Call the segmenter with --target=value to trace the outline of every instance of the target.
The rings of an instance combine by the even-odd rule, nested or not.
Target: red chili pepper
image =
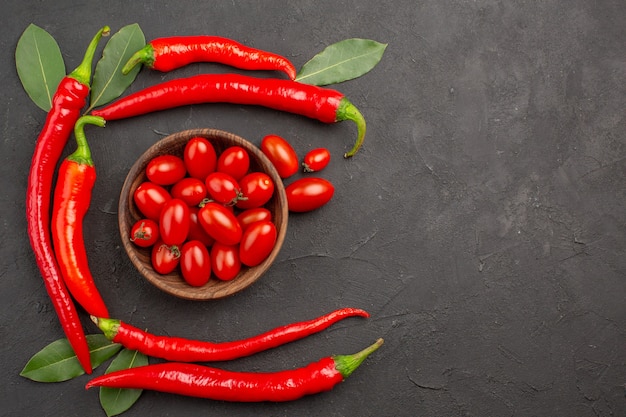
[[[89,313],[101,317],[109,317],[107,308],[95,284],[89,268],[83,237],[83,219],[89,208],[92,191],[96,178],[96,172],[84,131],[85,124],[92,124],[103,127],[105,123],[104,118],[93,116],[82,116],[76,123],[74,131],[78,149],[63,161],[59,169],[58,179],[54,194],[52,216],[52,236],[55,254],[65,283],[69,291],[77,302]]]
[[[312,320],[287,325],[273,329],[260,335],[237,341],[216,343],[186,339],[176,337],[156,336],[118,320],[92,317],[92,319],[104,333],[106,337],[115,343],[119,343],[131,350],[136,350],[149,356],[180,362],[200,362],[223,361],[231,360],[247,356],[300,339],[323,330],[335,323],[345,318],[354,316],[369,317],[368,313],[364,310],[352,308],[343,308]]]
[[[126,118],[185,105],[220,102],[249,105],[257,105],[301,115],[327,123],[351,120],[356,123],[358,131],[357,139],[351,150],[343,156],[347,158],[354,155],[362,144],[366,130],[366,122],[359,110],[343,94],[338,91],[288,80],[259,78],[236,74],[203,74],[195,76],[171,80],[128,95],[102,108],[92,111],[92,115],[97,115],[109,120]]]
[[[353,373],[366,358],[383,344],[382,338],[356,354],[331,356],[297,369],[263,373],[229,371],[195,364],[171,362],[149,365],[117,371],[97,377],[87,383],[86,389],[98,386],[114,388],[146,389],[188,396],[206,398],[215,400],[239,402],[258,402],[267,401],[278,402],[295,400],[304,396],[328,391]]]
[[[296,67],[286,58],[277,54],[247,46],[227,38],[216,36],[178,36],[154,39],[132,56],[122,69],[122,73],[126,74],[140,63],[158,71],[167,72],[195,62],[214,62],[246,70],[271,70],[284,72],[293,80],[296,76]]]
[[[89,94],[92,62],[97,45],[102,35],[108,34],[110,28],[104,27],[98,32],[89,45],[82,62],[72,73],[62,79],[53,97],[51,109],[48,113],[45,124],[37,139],[28,179],[26,203],[28,233],[37,264],[43,277],[46,288],[65,333],[86,373],[91,373],[90,355],[84,334],[76,309],[64,283],[53,250],[50,232],[50,205],[52,184],[56,165]]]

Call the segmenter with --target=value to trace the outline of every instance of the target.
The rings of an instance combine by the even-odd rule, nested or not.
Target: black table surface
[[[145,391],[126,416],[625,416],[626,348],[626,3],[620,0],[474,1],[250,1],[209,2],[182,0],[167,2],[112,1],[90,2],[11,0],[2,8],[0,76],[2,80],[0,260],[1,416],[102,416],[97,390],[84,391],[89,374],[61,383],[36,383],[18,375],[30,357],[63,334],[32,254],[26,230],[25,193],[30,159],[46,114],[28,98],[16,73],[14,51],[20,35],[31,22],[47,30],[57,40],[69,71],[76,66],[95,31],[106,23],[113,31],[138,22],[147,40],[174,35],[219,35],[287,56],[298,68],[330,44],[348,38],[366,38],[389,44],[380,63],[367,75],[335,86],[359,107],[369,123],[364,145],[353,159],[343,160],[357,133],[351,122],[328,125],[299,116],[256,107],[223,104],[191,106],[109,123],[105,129],[89,128],[88,133],[98,176],[84,231],[91,270],[113,316],[152,332],[221,342],[250,336],[290,322],[309,319],[341,307],[359,307],[371,312],[368,319],[350,318],[302,341],[218,366],[231,370],[264,372],[299,367],[328,355],[355,352],[382,336],[386,343],[335,390],[286,403],[229,403]],[[123,251],[117,225],[117,202],[122,183],[135,158],[165,134],[193,128],[215,128],[233,132],[257,144],[270,132],[287,138],[300,155],[315,147],[326,146],[334,155],[330,166],[319,174],[337,187],[332,202],[315,212],[290,216],[285,242],[275,263],[262,279],[237,295],[217,301],[194,302],[175,298],[153,287],[138,274]],[[197,64],[166,74],[141,70],[129,92],[183,75],[234,70],[215,64]],[[87,333],[99,333],[82,309],[80,313]],[[102,375],[108,362],[93,372]]]

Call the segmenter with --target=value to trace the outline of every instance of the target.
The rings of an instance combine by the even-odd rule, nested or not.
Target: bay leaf
[[[131,70],[127,75],[122,74],[121,69],[134,53],[145,46],[145,37],[139,25],[136,23],[123,27],[109,39],[102,53],[102,57],[98,62],[95,69],[88,112],[95,107],[106,104],[120,96],[130,85],[136,77],[141,67],[139,66]]]
[[[17,73],[24,89],[33,102],[44,111],[49,111],[52,106],[52,98],[61,80],[66,74],[65,64],[59,47],[56,41],[48,32],[34,24],[30,24],[21,35],[16,46],[15,57]]]
[[[356,38],[351,38],[330,45],[307,62],[303,66],[296,76],[296,81],[308,84],[321,86],[339,83],[359,77],[365,74],[375,67],[381,59],[387,45],[373,40]]]
[[[143,390],[137,389],[121,389],[117,388],[101,387],[99,393],[100,401],[101,405],[105,412],[109,417],[121,414],[129,409],[139,398]],[[137,351],[127,349],[123,349],[119,354],[112,362],[105,373],[110,373],[118,370],[127,369],[140,366],[148,365],[148,357]]]
[[[69,342],[66,338],[62,338],[51,343],[45,347],[31,358],[20,373],[21,376],[39,382],[60,382],[68,380],[84,374],[84,371],[77,358]],[[92,366],[94,369],[117,353],[123,347],[119,344],[113,343],[102,334],[85,335],[89,347]]]

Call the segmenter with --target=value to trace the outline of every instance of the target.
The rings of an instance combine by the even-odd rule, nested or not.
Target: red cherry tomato
[[[130,236],[130,240],[136,245],[144,248],[149,247],[155,244],[159,237],[159,226],[154,220],[148,219],[140,219],[131,227]]]
[[[178,249],[169,246],[159,239],[152,248],[151,255],[151,262],[155,271],[161,274],[168,274],[175,270],[179,263],[180,259],[180,253]]]
[[[171,196],[166,189],[156,184],[147,181],[140,184],[135,191],[133,195],[134,202],[141,213],[146,217],[153,220],[158,221],[162,208],[167,201],[171,200]]]
[[[270,176],[262,172],[252,172],[243,177],[239,182],[241,188],[242,199],[238,200],[236,204],[237,208],[246,209],[253,208],[262,206],[270,200],[274,192],[275,186]]]
[[[218,171],[208,175],[205,181],[205,185],[208,193],[211,199],[222,204],[231,205],[235,204],[241,196],[240,186],[235,179],[231,175]]]
[[[190,207],[189,211],[190,217],[190,225],[188,235],[188,240],[198,240],[202,242],[205,246],[209,247],[215,243],[215,239],[208,235],[204,229],[199,223],[198,217],[199,207]]]
[[[216,242],[211,249],[211,266],[213,274],[220,280],[230,280],[236,277],[241,269],[241,263],[239,259],[239,249],[237,245],[226,245]]]
[[[189,208],[185,202],[179,199],[170,199],[164,206],[159,219],[159,227],[160,237],[166,245],[174,245],[179,246],[183,244],[187,238],[189,230],[189,221],[190,223]]]
[[[263,221],[271,221],[272,216],[271,212],[267,209],[262,207],[247,209],[243,211],[238,215],[237,214],[237,219],[241,226],[243,231],[252,224],[256,222]]]
[[[277,231],[275,225],[270,221],[261,221],[253,224],[248,227],[242,237],[239,247],[239,257],[242,264],[252,267],[258,265],[268,257],[275,245],[277,237]]]
[[[196,178],[190,177],[182,179],[173,185],[170,192],[172,197],[183,200],[188,206],[197,206],[207,197],[207,191],[204,182]]]
[[[182,246],[180,260],[180,267],[183,278],[189,285],[197,287],[207,283],[211,274],[211,258],[207,247],[199,241],[193,240],[187,242]]]
[[[314,172],[319,171],[323,169],[327,166],[330,161],[330,152],[325,148],[317,148],[309,151],[305,156],[302,164],[303,166],[304,172]]]
[[[161,155],[152,159],[148,164],[146,170],[146,175],[149,181],[159,185],[171,185],[181,180],[187,174],[183,160],[177,156],[173,155]]]
[[[183,155],[183,160],[189,176],[202,180],[204,180],[209,173],[215,171],[217,163],[217,155],[214,147],[208,139],[201,137],[196,137],[189,140],[185,147]]]
[[[232,146],[225,149],[220,155],[217,162],[217,171],[225,173],[233,177],[237,181],[243,177],[248,172],[250,165],[249,155],[245,149],[239,146]]]
[[[299,179],[288,185],[285,189],[289,210],[293,212],[306,212],[314,210],[328,203],[334,194],[334,186],[328,181],[324,179],[316,177],[308,177]]]
[[[241,240],[242,230],[240,225],[232,211],[219,203],[210,202],[201,207],[198,213],[198,220],[200,224],[209,235],[217,241],[229,245],[235,245]]]
[[[298,157],[293,147],[282,137],[275,135],[267,135],[262,139],[260,147],[261,151],[265,154],[276,169],[281,178],[288,178],[297,172],[299,168]]]

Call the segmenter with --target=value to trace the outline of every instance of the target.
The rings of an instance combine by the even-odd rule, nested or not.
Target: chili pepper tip
[[[366,133],[366,122],[364,117],[356,106],[350,102],[345,96],[341,101],[337,110],[336,119],[338,121],[351,120],[356,123],[358,132],[356,141],[354,144],[352,149],[344,154],[344,158],[348,158],[353,156],[358,151],[362,144]]]
[[[97,46],[102,36],[108,36],[110,32],[109,26],[104,26],[98,31],[89,44],[82,61],[77,68],[72,71],[68,76],[76,80],[85,85],[89,86],[90,85],[92,69],[91,68]]]
[[[120,320],[107,318],[102,318],[91,315],[90,318],[98,327],[103,333],[107,339],[112,340],[117,335],[121,322]]]
[[[155,60],[154,55],[154,47],[149,43],[142,48],[134,53],[122,68],[121,73],[126,76],[133,68],[139,64],[144,64],[150,67],[153,65]]]
[[[85,115],[80,117],[76,122],[74,128],[74,134],[77,146],[77,149],[66,158],[69,160],[80,164],[84,164],[90,166],[94,165],[93,161],[91,157],[91,153],[84,130],[86,124],[90,124],[95,125],[100,127],[104,127],[106,122],[102,117],[89,115]]]
[[[337,355],[332,357],[335,362],[335,366],[338,372],[345,378],[351,375],[353,371],[357,369],[366,358],[380,347],[384,342],[383,338],[378,338],[376,342],[361,351],[351,355]]]

